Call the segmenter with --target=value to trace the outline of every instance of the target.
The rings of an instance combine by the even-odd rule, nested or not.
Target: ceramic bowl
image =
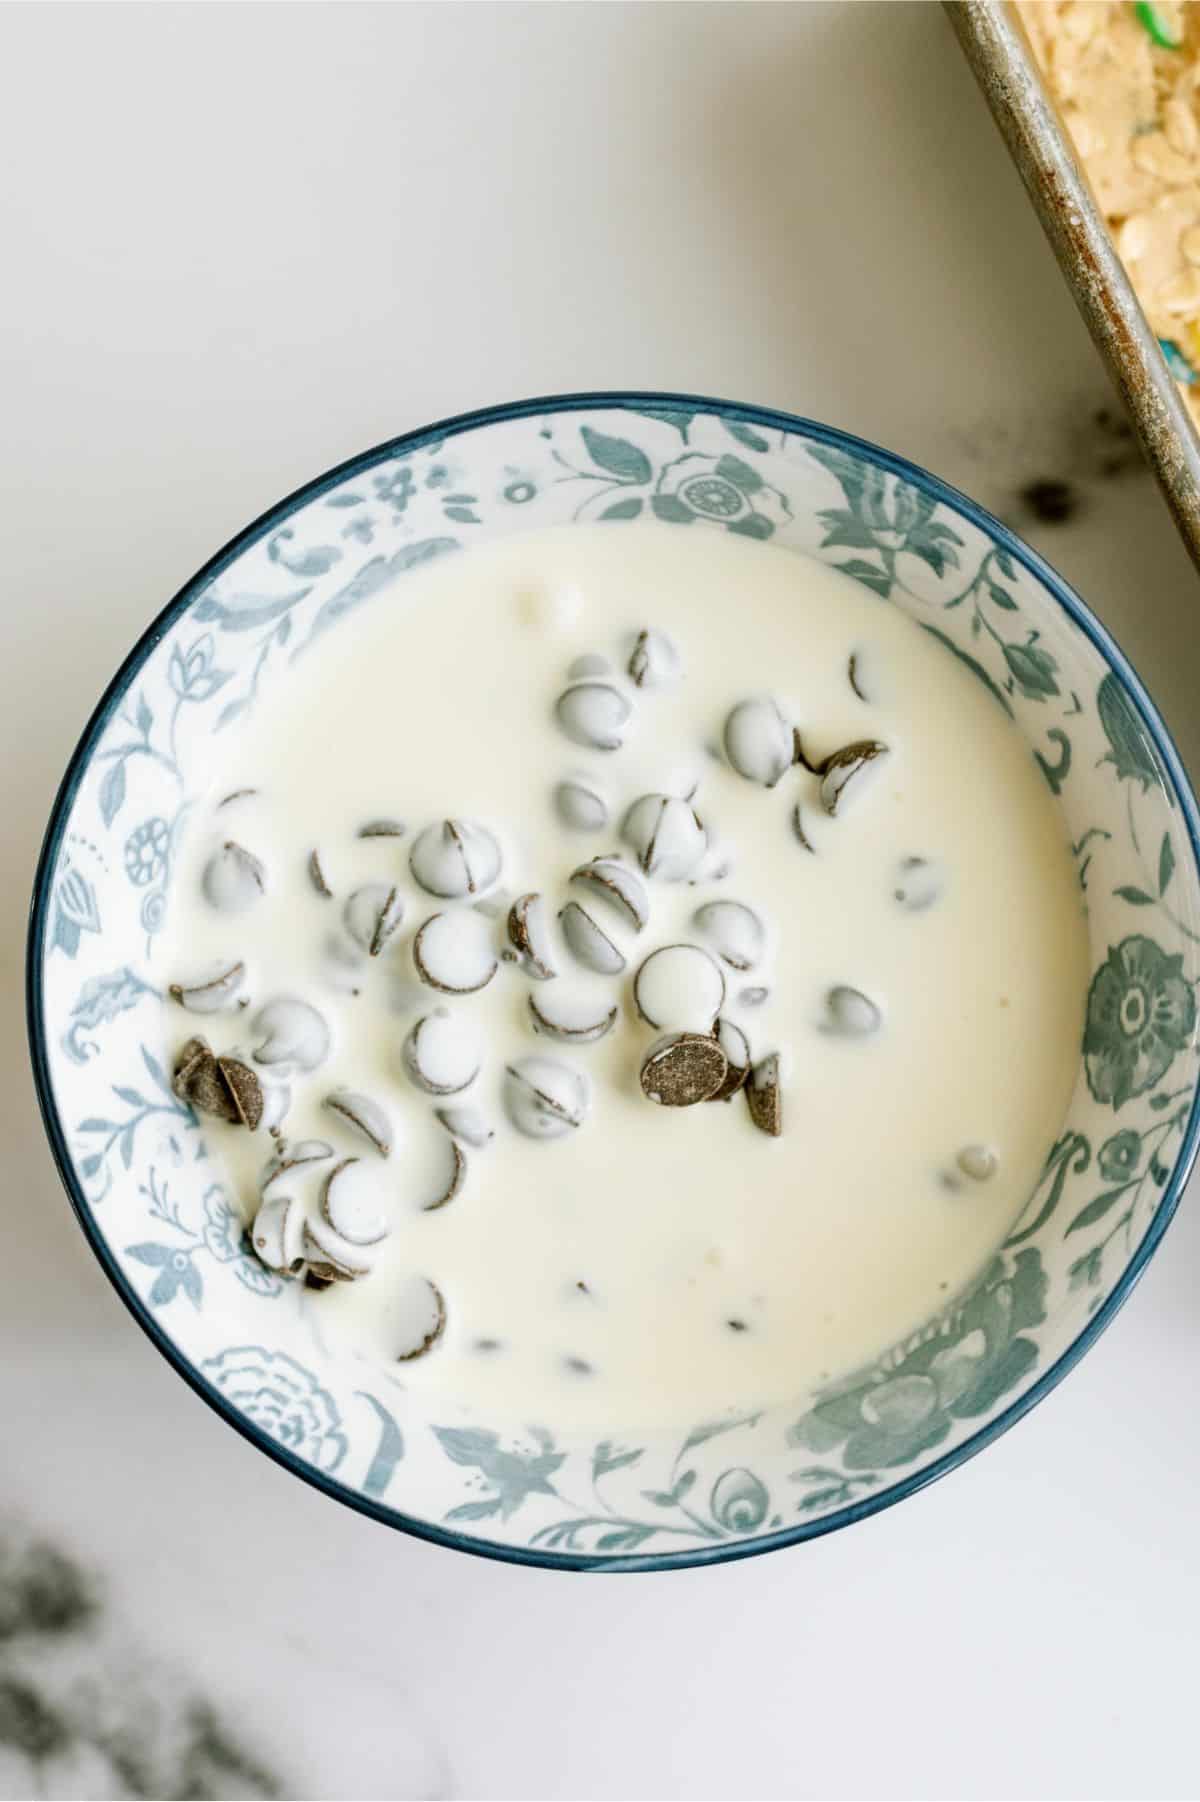
[[[247,528],[178,593],[128,657],[89,722],[56,801],[36,881],[29,959],[31,1053],[48,1132],[72,1204],[100,1263],[147,1334],[187,1381],[241,1433],[296,1474],[379,1520],[461,1550],[568,1569],[654,1569],[740,1557],[826,1533],[902,1499],[987,1444],[1045,1395],[1113,1318],[1163,1234],[1195,1156],[1200,905],[1196,803],[1165,728],[1128,661],[1079,599],[1037,555],[970,501],[915,466],[831,428],[750,406],[648,394],[535,400],[454,420],[387,443],[318,478]],[[965,1298],[852,1378],[781,1408],[689,1421],[653,1441],[613,1430],[599,1442],[555,1418],[515,1434],[467,1412],[433,1415],[385,1373],[330,1361],[307,1336],[293,1290],[249,1256],[240,1217],[199,1119],[172,1094],[159,936],[169,907],[179,831],[211,737],[235,731],[305,645],[392,601],[405,571],[478,542],[554,523],[656,519],[677,530],[735,532],[833,563],[914,619],[974,674],[986,703],[1010,715],[1064,814],[1088,911],[1092,972],[1075,1096],[1024,1212]]]

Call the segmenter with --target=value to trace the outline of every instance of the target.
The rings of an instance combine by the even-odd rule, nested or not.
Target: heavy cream
[[[256,1131],[213,1123],[210,1139],[268,1264],[297,1263],[296,1299],[330,1351],[383,1364],[401,1381],[496,1420],[563,1420],[627,1431],[795,1397],[873,1357],[969,1284],[1025,1203],[1064,1115],[1075,1075],[1086,984],[1086,933],[1063,822],[1023,739],[979,684],[917,625],[835,570],[725,533],[641,525],[560,528],[481,548],[411,573],[299,659],[238,733],[217,742],[209,797],[196,807],[175,880],[164,970],[187,990],[170,1023],[179,1045],[196,1033],[262,1077],[265,1117]],[[262,1192],[273,1127],[282,1147]]]

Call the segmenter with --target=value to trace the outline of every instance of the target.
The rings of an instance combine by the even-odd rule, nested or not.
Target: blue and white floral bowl
[[[1164,726],[1121,651],[1052,570],[994,519],[919,468],[827,427],[759,409],[674,396],[626,395],[534,401],[462,418],[369,451],[283,501],[224,549],[164,610],[119,671],[84,734],[56,802],[36,880],[28,964],[32,1057],[49,1136],[69,1195],[99,1261],[146,1332],[194,1388],[255,1444],[328,1493],[384,1521],[457,1548],[567,1569],[642,1569],[714,1561],[793,1543],[853,1521],[907,1495],[987,1444],[1053,1387],[1115,1314],[1165,1230],[1196,1153],[1200,890],[1197,805]],[[1091,924],[1092,974],[1076,1095],[1027,1208],[967,1299],[852,1378],[785,1408],[682,1423],[672,1438],[582,1437],[567,1419],[532,1422],[516,1436],[463,1410],[430,1418],[396,1380],[330,1361],[308,1337],[291,1289],[256,1263],[198,1117],[172,1094],[166,1073],[171,1049],[156,942],[169,903],[180,826],[211,736],[232,730],[317,636],[344,629],[411,567],[500,535],[561,521],[638,519],[766,539],[837,565],[938,638],[1012,718],[1065,814]]]

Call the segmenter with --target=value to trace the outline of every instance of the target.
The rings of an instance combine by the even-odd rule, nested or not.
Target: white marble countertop
[[[623,386],[688,390],[769,402],[843,425],[929,464],[1025,529],[1117,632],[1159,699],[1193,769],[1200,766],[1200,591],[1156,492],[1096,414],[1111,405],[1103,374],[939,9],[931,5],[283,5],[0,8],[0,394],[0,668],[6,745],[3,1084],[7,1285],[0,1313],[0,1502],[82,1563],[107,1597],[93,1628],[6,1640],[22,1578],[5,1575],[15,1530],[0,1527],[0,1795],[198,1794],[474,1798],[1187,1797],[1200,1782],[1192,1717],[1200,1577],[1197,1549],[1200,1216],[1191,1197],[1129,1307],[1063,1388],[984,1456],[914,1500],[858,1528],[767,1559],[657,1577],[587,1580],[471,1560],[393,1535],[305,1488],[233,1435],[161,1362],[96,1270],[58,1185],[33,1107],[19,999],[27,889],[50,797],[92,701],[147,618],[232,531],[307,476],[372,442],[453,411],[531,393]],[[1038,525],[1018,492],[1039,478],[1069,482],[1077,507],[1065,525]],[[65,1619],[73,1587],[62,1570],[23,1605]]]

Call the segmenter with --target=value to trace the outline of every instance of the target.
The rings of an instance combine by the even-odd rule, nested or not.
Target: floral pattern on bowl
[[[762,410],[670,396],[632,395],[527,403],[453,421],[370,452],[317,481],[223,551],[155,622],[104,698],[63,781],[38,872],[29,962],[30,1041],[47,1127],[69,1193],[91,1243],[128,1305],[184,1376],[251,1440],[339,1498],[409,1530],[468,1550],[568,1568],[658,1568],[741,1555],[834,1529],[909,1493],[986,1443],[1044,1394],[1111,1318],[1165,1229],[1195,1155],[1200,907],[1197,808],[1168,736],[1125,659],[1075,597],[1033,553],[971,503],[910,465],[831,429]],[[1093,973],[1073,1104],[1022,1217],[968,1293],[869,1367],[786,1409],[746,1409],[648,1440],[582,1440],[567,1422],[539,1422],[516,1434],[470,1416],[422,1418],[418,1401],[388,1374],[332,1362],[309,1337],[289,1288],[254,1259],[197,1115],[171,1092],[157,940],[167,912],[178,843],[205,744],[246,716],[295,659],[419,565],[504,533],[579,520],[656,519],[670,526],[737,532],[834,563],[938,639],[1015,723],[1064,812],[1088,912]]]

